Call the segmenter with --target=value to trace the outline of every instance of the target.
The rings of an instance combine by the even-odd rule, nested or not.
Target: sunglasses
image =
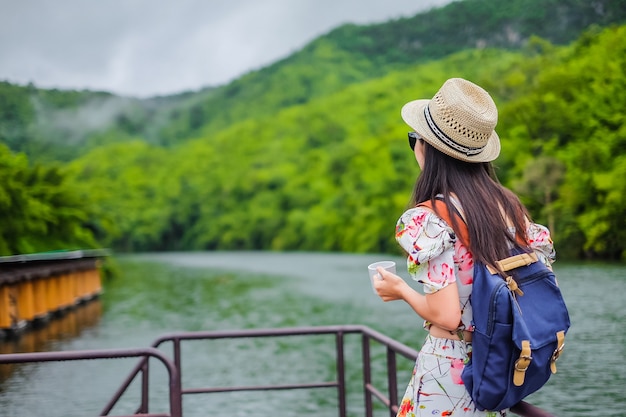
[[[411,148],[414,152],[417,141],[421,143],[425,142],[424,141],[424,140],[420,135],[415,132],[409,132],[408,135],[408,139],[410,148]]]

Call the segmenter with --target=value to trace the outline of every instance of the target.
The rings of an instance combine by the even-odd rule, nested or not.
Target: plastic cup
[[[368,265],[368,270],[371,283],[374,293],[376,293],[374,286],[374,279],[383,279],[377,271],[377,267],[381,267],[387,271],[391,272],[395,274],[396,272],[396,263],[393,261],[379,261]]]

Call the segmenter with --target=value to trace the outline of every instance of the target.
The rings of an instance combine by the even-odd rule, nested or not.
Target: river
[[[172,331],[219,330],[345,324],[364,324],[417,349],[425,335],[418,317],[402,302],[384,303],[373,294],[366,269],[368,263],[383,259],[394,259],[402,271],[403,259],[386,255],[354,254],[244,252],[187,252],[116,256],[115,263],[121,271],[119,275],[104,282],[105,291],[100,299],[48,324],[45,329],[27,332],[19,339],[0,343],[1,352],[147,347],[161,334]],[[626,334],[623,330],[626,317],[626,267],[622,265],[560,263],[554,268],[570,311],[572,326],[567,336],[565,351],[558,363],[559,371],[542,390],[529,397],[528,401],[561,416],[626,416]],[[194,342],[184,349],[183,385],[279,383],[302,382],[304,374],[316,381],[334,379],[334,339],[296,338],[292,340]],[[0,367],[0,416],[14,417],[98,415],[137,359],[31,364]],[[322,389],[313,391],[252,392],[186,396],[183,406],[184,417],[268,415],[295,416],[305,413],[317,416],[337,416],[335,390]],[[349,416],[363,416],[363,395],[360,389],[360,341],[355,337],[347,346],[348,398]],[[164,372],[151,372],[151,412],[165,411],[166,386],[163,382]],[[129,413],[137,403],[137,390],[134,386],[114,413]],[[403,392],[413,364],[399,358],[399,391]],[[384,352],[373,351],[377,371],[384,369]]]

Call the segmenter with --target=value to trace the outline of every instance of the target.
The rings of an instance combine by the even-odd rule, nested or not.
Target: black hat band
[[[467,147],[456,142],[444,133],[436,124],[432,118],[429,109],[429,105],[426,105],[424,109],[424,114],[428,125],[433,133],[445,144],[449,147],[468,156],[476,155],[481,153],[486,146],[479,147],[477,148]]]

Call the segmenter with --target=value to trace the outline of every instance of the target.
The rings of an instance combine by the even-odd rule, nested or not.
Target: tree
[[[514,189],[518,192],[532,200],[541,207],[541,213],[547,220],[548,226],[553,235],[555,232],[555,218],[554,201],[558,199],[559,186],[563,183],[565,174],[565,165],[557,159],[547,156],[541,156],[535,159],[531,159],[526,165],[522,178],[514,185]]]

